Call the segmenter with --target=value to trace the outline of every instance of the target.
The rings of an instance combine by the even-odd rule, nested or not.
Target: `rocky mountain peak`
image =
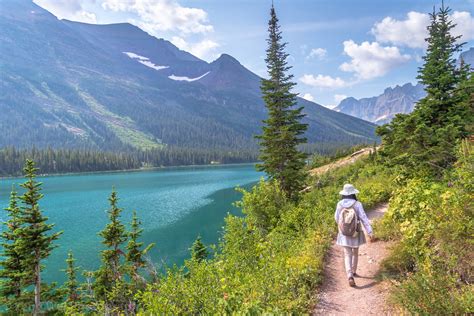
[[[424,96],[423,86],[420,84],[413,85],[412,83],[407,83],[405,84],[386,88],[382,94],[376,97],[356,99],[352,97],[344,99],[335,109],[335,110],[357,117],[379,124],[383,124],[388,122],[398,113],[407,113],[412,111],[415,104],[418,100]]]

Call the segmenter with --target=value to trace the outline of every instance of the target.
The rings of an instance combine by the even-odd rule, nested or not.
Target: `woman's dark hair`
[[[356,201],[357,201],[357,198],[355,194],[350,194],[352,195],[341,195],[341,199],[352,199]]]

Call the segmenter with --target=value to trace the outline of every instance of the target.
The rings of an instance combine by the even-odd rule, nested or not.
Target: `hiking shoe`
[[[351,277],[347,280],[349,281],[349,285],[352,287],[355,287],[356,285],[353,277]]]
[[[358,274],[354,272],[353,275],[353,277],[360,277],[360,275],[358,275]]]

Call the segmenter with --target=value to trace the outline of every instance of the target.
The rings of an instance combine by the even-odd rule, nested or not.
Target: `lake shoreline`
[[[167,267],[180,266],[190,256],[189,248],[199,235],[206,244],[217,244],[222,235],[222,230],[227,214],[241,215],[240,211],[233,203],[241,199],[241,192],[235,190],[235,186],[249,189],[265,174],[256,170],[253,164],[235,164],[233,165],[221,165],[173,168],[164,168],[154,171],[92,174],[87,175],[55,176],[36,180],[43,182],[42,192],[45,196],[40,200],[41,209],[50,224],[54,224],[53,232],[64,231],[60,239],[55,243],[57,246],[45,262],[44,280],[61,284],[67,280],[63,270],[66,268],[65,260],[69,251],[73,252],[78,266],[85,270],[96,270],[101,265],[100,252],[103,248],[102,239],[98,234],[109,222],[107,211],[110,207],[109,198],[112,186],[116,188],[119,200],[117,206],[122,210],[120,220],[128,228],[135,210],[144,230],[140,240],[146,245],[155,242],[157,246],[148,252],[150,260],[158,267],[165,263]],[[8,207],[11,186],[18,186],[22,179],[0,181],[0,207]],[[2,220],[6,220],[7,214],[2,214]]]
[[[254,165],[258,163],[257,161],[255,162],[233,163],[205,164],[193,165],[162,166],[160,167],[146,167],[130,169],[107,170],[101,171],[92,171],[53,173],[46,173],[37,175],[38,178],[47,177],[58,177],[65,176],[82,175],[105,174],[115,173],[130,172],[136,172],[149,171],[160,170],[181,169],[192,168],[207,167],[234,166],[243,165]],[[0,180],[7,180],[24,178],[24,176],[0,176]]]
[[[44,280],[61,284],[67,279],[63,271],[66,267],[65,260],[69,251],[73,252],[76,259],[76,264],[84,270],[95,270],[101,265],[100,252],[103,248],[102,239],[98,234],[110,222],[106,211],[111,207],[108,198],[112,187],[117,189],[119,201],[117,206],[121,208],[121,222],[128,228],[135,210],[142,223],[143,234],[140,239],[144,244],[157,243],[149,253],[150,260],[158,266],[166,263],[166,267],[179,266],[190,256],[189,248],[199,235],[206,244],[217,244],[222,235],[222,230],[227,214],[242,215],[233,203],[241,199],[241,192],[236,191],[235,187],[251,188],[265,174],[256,170],[253,164],[236,164],[232,166],[224,165],[171,168],[162,168],[156,171],[150,171],[61,176],[42,178],[36,180],[43,182],[42,191],[44,195],[40,202],[41,208],[49,223],[55,225],[52,232],[64,231],[50,255],[45,261]],[[16,186],[25,179],[0,180],[0,208],[8,206],[11,187]],[[1,214],[2,219],[6,220],[7,214]]]

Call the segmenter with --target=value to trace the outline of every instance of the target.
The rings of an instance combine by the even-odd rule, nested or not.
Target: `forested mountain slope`
[[[159,148],[163,144],[182,147],[205,148],[252,148],[257,145],[252,135],[260,133],[261,122],[266,114],[259,90],[260,78],[245,68],[234,58],[225,54],[212,63],[208,63],[176,47],[168,41],[153,37],[131,24],[93,25],[61,20],[28,0],[0,0],[0,53],[2,57],[0,63],[0,134],[0,146],[13,145],[20,147],[82,147],[112,150],[131,148]],[[343,145],[375,141],[374,125],[341,113],[337,113],[309,101],[299,99],[299,105],[304,105],[309,127],[307,134],[310,143]]]

